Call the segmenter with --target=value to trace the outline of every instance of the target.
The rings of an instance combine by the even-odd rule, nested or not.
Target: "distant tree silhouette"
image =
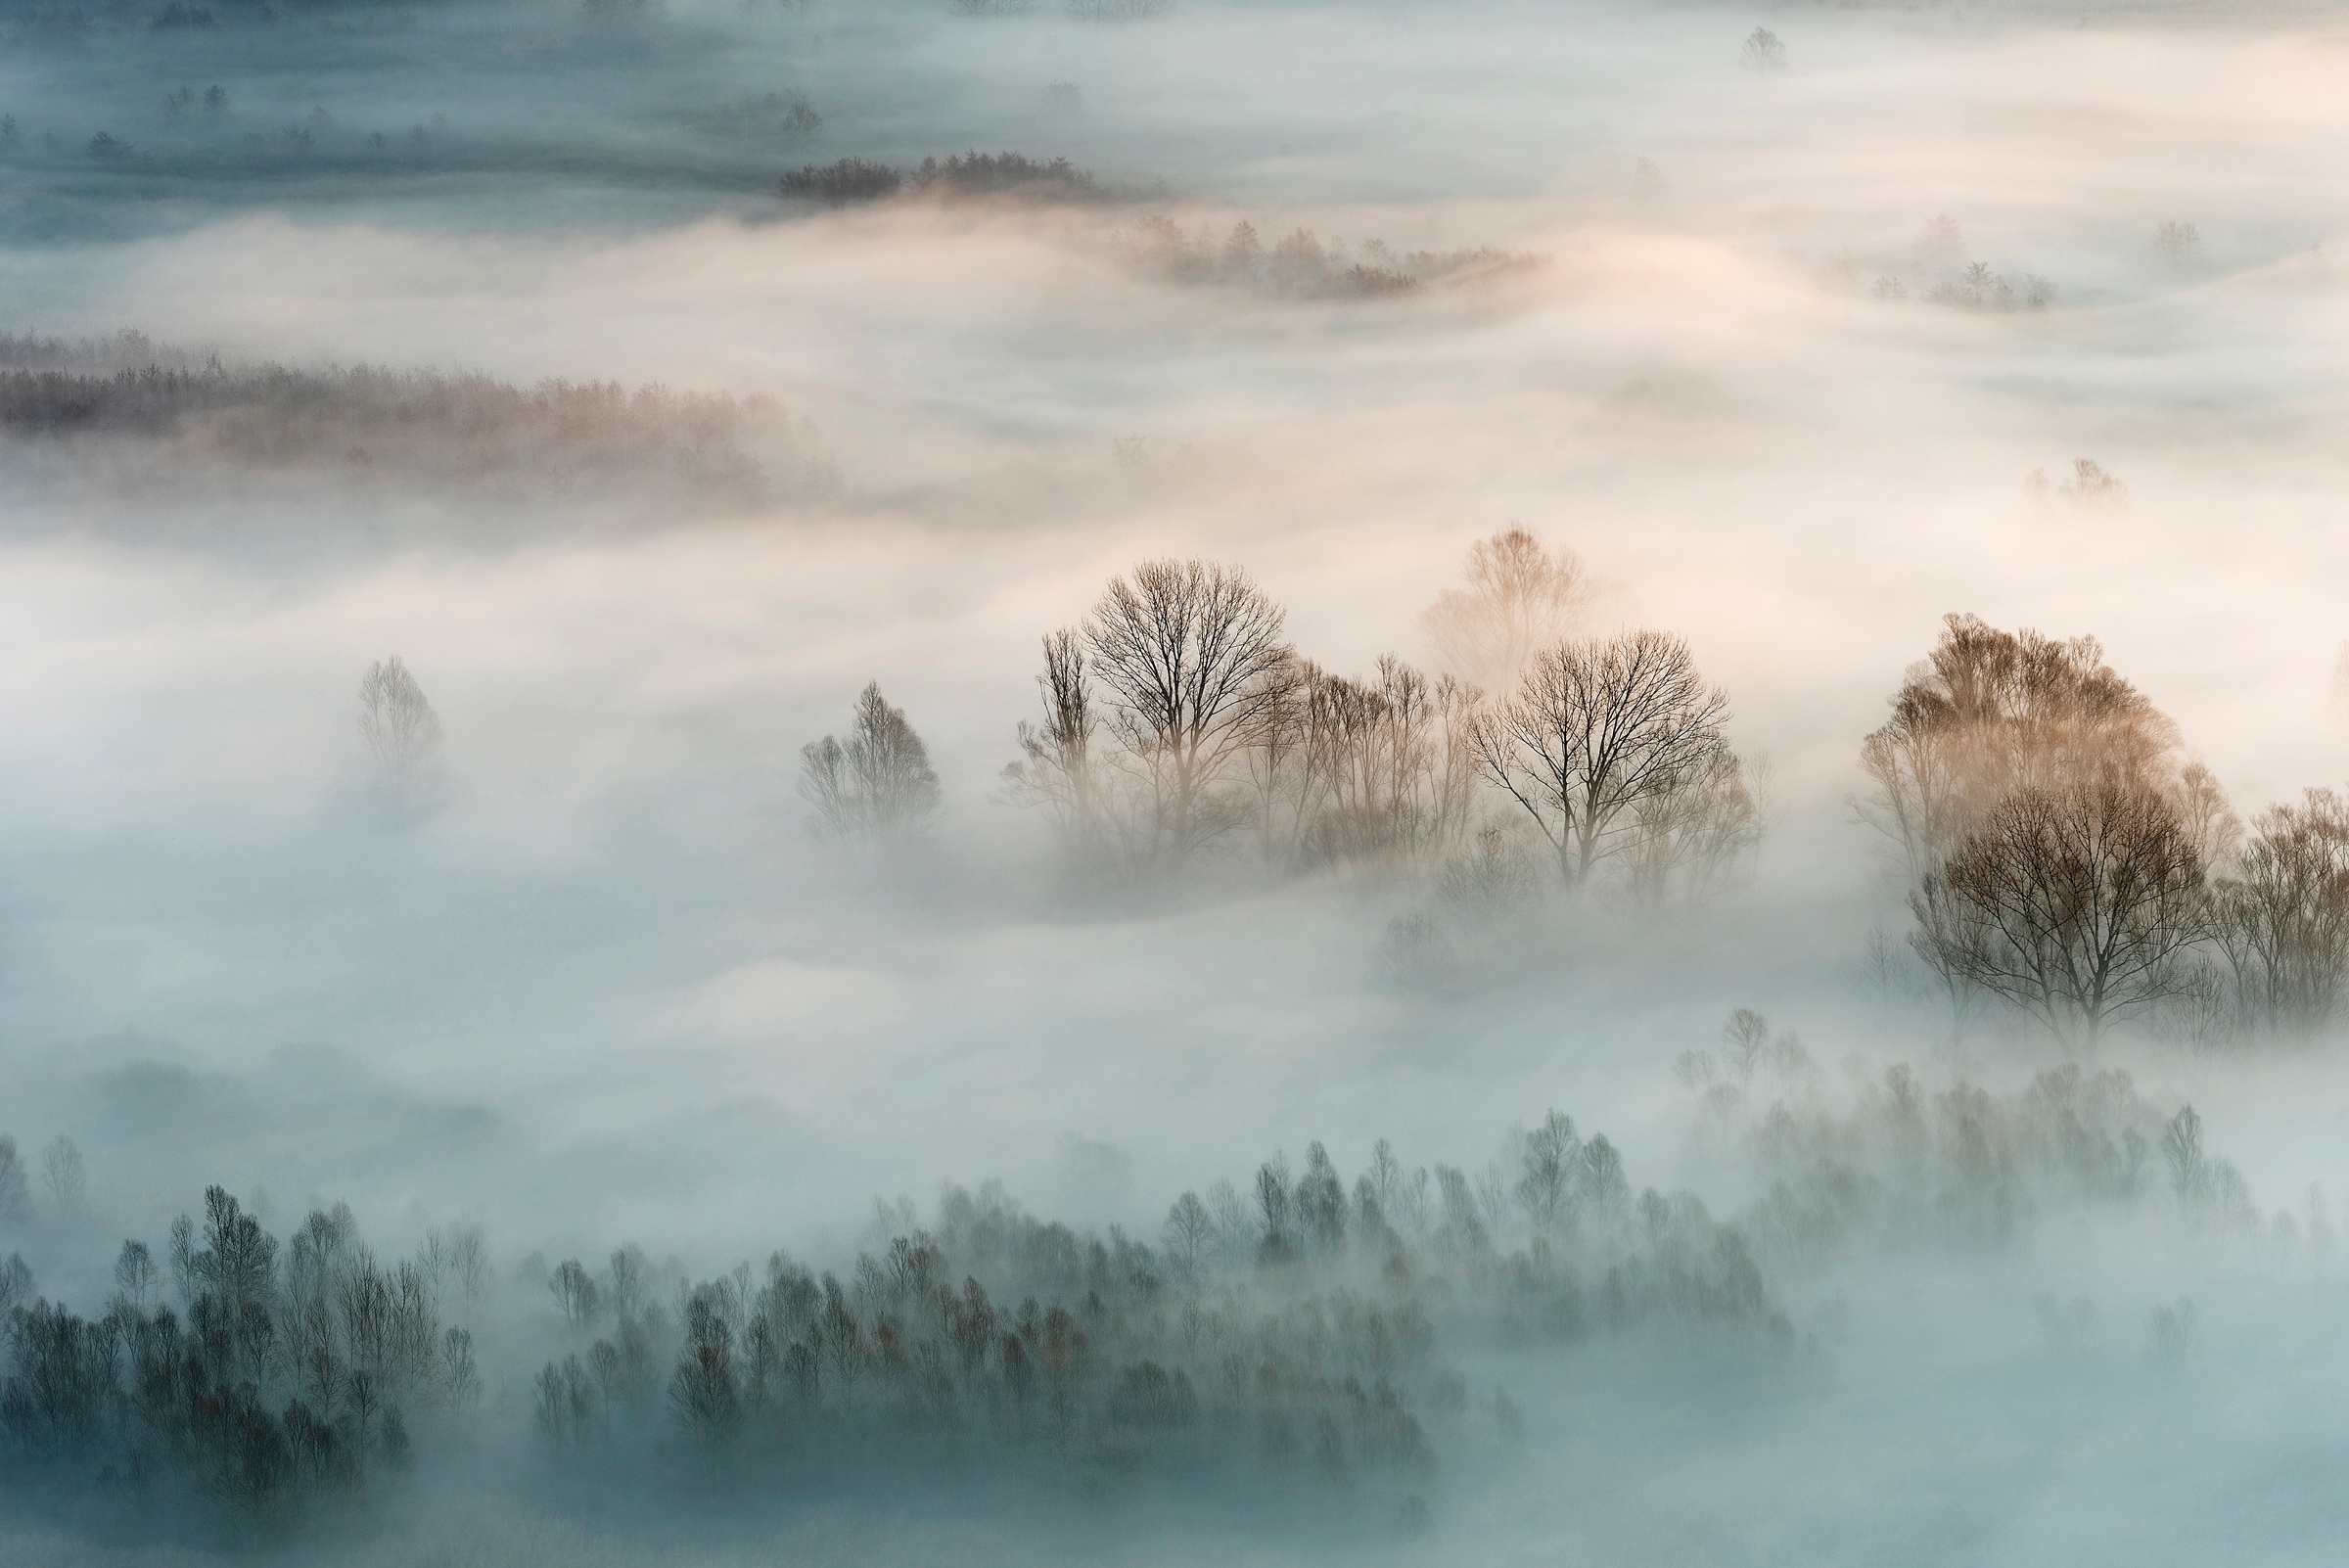
[[[848,843],[865,845],[889,841],[924,827],[940,810],[940,784],[928,761],[926,748],[903,715],[885,701],[876,682],[868,684],[859,697],[850,737],[845,743],[830,735],[802,749],[801,796],[817,809],[813,824],[825,834]]]
[[[416,787],[426,776],[444,740],[441,723],[425,693],[396,654],[372,666],[359,686],[359,730],[388,783],[402,792]]]

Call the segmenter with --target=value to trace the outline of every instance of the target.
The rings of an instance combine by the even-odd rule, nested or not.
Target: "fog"
[[[2339,1208],[2349,1202],[2349,696],[2343,532],[2349,37],[2318,7],[982,3],[0,6],[0,1563],[1221,1561],[1935,1563],[2325,1561],[2342,1532]],[[1264,633],[1221,698],[1154,721],[1118,616],[1170,583]],[[1576,722],[1627,689],[1655,704],[1622,776]],[[1073,729],[1038,671],[1060,627],[1090,707]],[[1497,561],[1543,584],[1502,627]]]

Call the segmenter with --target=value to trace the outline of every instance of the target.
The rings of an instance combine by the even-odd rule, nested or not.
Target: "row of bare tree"
[[[1513,526],[1471,550],[1465,587],[1445,592],[1422,621],[1441,671],[1431,675],[1388,654],[1363,680],[1335,673],[1301,656],[1285,636],[1285,612],[1240,568],[1192,560],[1148,561],[1111,581],[1088,617],[1042,639],[1041,721],[1019,726],[1020,758],[1004,770],[999,800],[1044,813],[1071,867],[1121,881],[1157,878],[1213,855],[1251,853],[1277,871],[1330,866],[1444,868],[1484,833],[1474,858],[1536,844],[1566,887],[1585,887],[1603,872],[1643,895],[1711,887],[1758,843],[1761,823],[1752,772],[1727,742],[1727,697],[1703,680],[1683,640],[1652,630],[1579,636],[1591,593],[1582,563]],[[824,830],[865,842],[919,829],[938,809],[938,784],[918,736],[873,686],[865,690],[850,740],[825,739],[804,750],[802,789]]]
[[[2185,755],[2177,726],[2104,662],[2096,641],[2002,631],[1971,616],[1950,616],[1939,644],[1893,697],[1893,717],[1864,742],[1862,763],[1874,788],[1862,812],[1900,845],[1910,881],[1914,949],[1959,1003],[1981,994],[2010,1003],[2062,1038],[2089,1043],[2120,1021],[2162,1019],[2203,1043],[2254,1035],[2313,1036],[2337,1024],[2349,1006],[2349,803],[2327,789],[2260,813],[2245,832],[2210,772]]]

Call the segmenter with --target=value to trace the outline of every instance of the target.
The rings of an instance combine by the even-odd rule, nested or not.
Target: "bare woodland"
[[[1391,654],[1363,680],[1325,671],[1283,641],[1284,615],[1241,570],[1192,561],[1149,562],[1111,583],[1088,620],[1045,638],[1041,722],[1020,726],[1021,758],[1005,769],[1000,799],[1043,811],[1073,867],[1127,879],[1165,874],[1212,855],[1248,855],[1284,874],[1330,867],[1429,874],[1470,904],[1510,899],[1531,889],[1512,864],[1537,838],[1560,887],[1581,888],[1608,870],[1613,887],[1652,899],[1716,886],[1759,843],[1760,819],[1749,771],[1726,743],[1727,696],[1700,681],[1685,644],[1653,631],[1594,639],[1571,636],[1589,592],[1583,566],[1515,526],[1473,547],[1464,588],[1446,591],[1425,618],[1429,639],[1447,672],[1432,676]]]
[[[2188,757],[2175,724],[2104,662],[2096,641],[1999,631],[1973,617],[1950,616],[1939,644],[1895,694],[1893,717],[1864,743],[1861,761],[1874,788],[1862,813],[1899,846],[1910,886],[1913,949],[1952,992],[1981,992],[2011,1005],[2060,1038],[2091,1044],[2117,1023],[2134,1020],[2181,1031],[2201,1044],[2261,1035],[2310,1037],[2339,1018],[2349,899],[2340,803],[2326,790],[2259,814],[2247,837],[2207,769]]]

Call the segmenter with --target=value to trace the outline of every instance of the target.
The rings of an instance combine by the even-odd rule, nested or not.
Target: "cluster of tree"
[[[1239,568],[1192,560],[1153,560],[1112,580],[1086,620],[1042,639],[1041,721],[1019,726],[1020,757],[1003,770],[998,800],[1043,814],[1071,870],[1115,881],[1144,882],[1219,856],[1245,856],[1279,874],[1332,867],[1425,874],[1451,915],[1472,921],[1503,912],[1534,892],[1543,862],[1567,890],[1606,884],[1645,899],[1713,889],[1757,847],[1761,829],[1756,776],[1727,742],[1727,698],[1701,679],[1685,643],[1654,630],[1575,636],[1589,591],[1582,564],[1513,526],[1471,549],[1466,586],[1445,592],[1422,620],[1444,672],[1429,674],[1389,654],[1366,679],[1334,674],[1300,655],[1284,636],[1285,612]],[[865,689],[848,741],[828,737],[804,749],[801,787],[820,831],[854,844],[885,842],[924,828],[939,810],[938,782],[918,734],[874,685]]]
[[[1221,237],[1205,226],[1193,235],[1168,217],[1153,217],[1113,238],[1121,259],[1158,279],[1186,284],[1242,287],[1288,299],[1362,299],[1411,295],[1433,285],[1474,286],[1524,273],[1545,264],[1541,255],[1486,250],[1397,253],[1379,239],[1368,240],[1351,249],[1343,243],[1323,244],[1313,232],[1301,228],[1267,245],[1253,224],[1242,218]]]
[[[1953,274],[1931,280],[1925,287],[1924,299],[1931,303],[1964,310],[2009,312],[2019,309],[2045,310],[2055,300],[2055,287],[2049,279],[2034,273],[2026,273],[2019,288],[1984,262],[1969,262]],[[1908,285],[1898,274],[1886,273],[1876,279],[1870,292],[1877,300],[1898,303],[1911,298]]]
[[[2349,1001],[2349,808],[2328,789],[2259,813],[2246,836],[2209,770],[2186,759],[2176,725],[2104,663],[2096,641],[1999,631],[1973,617],[1950,616],[1941,642],[1893,698],[1893,718],[1865,742],[1862,762],[1875,788],[1863,812],[1900,845],[1910,879],[1914,949],[1959,1007],[1978,995],[2003,1000],[2062,1038],[2091,1043],[2115,1023],[2138,1018],[2181,1029],[2200,1044],[2263,1035],[2307,1038],[2336,1025]]]
[[[546,381],[526,389],[481,374],[392,370],[364,365],[295,368],[273,363],[236,364],[156,347],[134,333],[93,345],[35,338],[0,338],[0,435],[54,449],[59,443],[139,443],[170,459],[181,476],[190,458],[239,470],[330,471],[345,479],[381,474],[472,486],[524,487],[577,495],[645,486],[698,505],[751,505],[770,498],[778,487],[749,446],[789,447],[794,436],[789,419],[767,398],[675,392],[657,385],[630,392],[615,383]]]
[[[89,1317],[36,1296],[20,1260],[0,1272],[10,1360],[0,1408],[12,1475],[43,1484],[97,1484],[115,1504],[171,1510],[200,1503],[233,1519],[280,1519],[308,1500],[364,1487],[371,1473],[403,1468],[411,1455],[410,1416],[468,1408],[482,1390],[469,1331],[440,1323],[445,1298],[478,1298],[489,1275],[479,1230],[438,1232],[421,1259],[381,1266],[360,1240],[346,1206],[312,1213],[286,1248],[221,1188],[207,1191],[204,1219],[175,1222],[161,1266],[145,1242],[125,1241],[115,1266],[115,1292],[102,1313]],[[161,1300],[166,1271],[178,1310]]]
[[[77,1144],[62,1133],[42,1148],[39,1185],[46,1200],[47,1218],[60,1222],[69,1222],[83,1216],[87,1201],[87,1165]],[[20,1226],[35,1219],[36,1209],[32,1177],[13,1136],[0,1133],[0,1226]]]
[[[2141,1095],[2127,1071],[2085,1072],[2077,1063],[2043,1071],[2020,1092],[2000,1093],[1959,1081],[1935,1093],[1906,1063],[1856,1081],[1850,1104],[1830,1106],[1818,1073],[1791,1036],[1772,1040],[1758,1015],[1741,1011],[1725,1034],[1727,1051],[1684,1053],[1678,1076],[1700,1099],[1710,1128],[1737,1130],[1765,1193],[1736,1219],[1773,1269],[1810,1268],[1857,1248],[1996,1247],[2027,1237],[2048,1215],[2123,1214],[2165,1201],[2190,1222],[2251,1231],[2268,1225],[2236,1168],[2205,1150],[2201,1119],[2189,1104],[2168,1115]],[[2304,1222],[2279,1211],[2271,1224],[2277,1238],[2330,1243],[2330,1224],[2321,1192],[2312,1191]]]
[[[1945,307],[1981,312],[2040,311],[2050,307],[2056,300],[2056,285],[2038,273],[2025,273],[2018,284],[1994,270],[1987,262],[1964,259],[1964,240],[1957,221],[1943,213],[1926,224],[1908,254],[1886,266],[1881,256],[1871,263],[1857,255],[1840,256],[1821,266],[1821,283],[1843,293],[1865,293],[1879,301],[1901,304],[1915,297]]]
[[[1097,1478],[1272,1467],[1287,1488],[1299,1477],[1391,1485],[1406,1495],[1428,1483],[1433,1453],[1418,1410],[1455,1413],[1465,1390],[1435,1357],[1432,1329],[1411,1307],[1349,1294],[1233,1289],[1211,1295],[1170,1277],[1164,1258],[1115,1232],[1106,1240],[1033,1220],[993,1189],[947,1192],[936,1227],[899,1235],[860,1257],[848,1282],[774,1255],[760,1279],[749,1269],[679,1287],[672,1309],[649,1298],[641,1257],[623,1248],[599,1285],[576,1261],[555,1271],[576,1334],[606,1328],[585,1350],[549,1360],[535,1381],[533,1410],[542,1441],[564,1460],[632,1462],[647,1446],[674,1446],[751,1485],[784,1485],[874,1463],[938,1465],[977,1453]]]
[[[982,153],[975,150],[942,160],[928,157],[917,166],[907,169],[851,157],[826,165],[809,164],[781,176],[778,193],[786,199],[817,202],[836,207],[875,201],[902,194],[953,197],[1015,195],[1032,200],[1085,201],[1106,199],[1110,193],[1092,174],[1075,167],[1065,157],[1039,161],[1016,152]]]
[[[2093,515],[2125,511],[2129,493],[2127,484],[2091,458],[2074,459],[2071,475],[2060,484],[2051,483],[2043,470],[2032,470],[2023,483],[2024,493],[2036,508],[2044,508],[2051,498],[2059,498],[2078,511]]]
[[[889,1216],[896,1231],[842,1278],[774,1255],[765,1267],[675,1286],[665,1304],[642,1252],[623,1247],[600,1275],[572,1259],[548,1279],[578,1349],[548,1360],[536,1380],[533,1408],[541,1438],[556,1456],[640,1455],[650,1444],[721,1461],[738,1481],[777,1483],[837,1464],[987,1451],[1095,1476],[1237,1470],[1293,1490],[1294,1477],[1374,1481],[1409,1495],[1428,1484],[1436,1445],[1456,1430],[1473,1403],[1438,1350],[1442,1333],[1561,1345],[1606,1331],[1705,1335],[1776,1353],[1793,1338],[1740,1231],[1715,1223],[1692,1195],[1632,1194],[1614,1147],[1554,1112],[1480,1176],[1442,1166],[1405,1172],[1384,1141],[1351,1189],[1318,1142],[1296,1175],[1279,1155],[1260,1168],[1247,1196],[1227,1181],[1174,1201],[1156,1248],[1113,1228],[1105,1237],[1032,1218],[994,1185],[945,1191],[930,1227],[914,1227],[910,1209]],[[1497,1391],[1486,1407],[1504,1430],[1515,1410]]]
[[[1597,1332],[1701,1333],[1781,1349],[1792,1339],[1743,1232],[1715,1222],[1694,1193],[1632,1192],[1619,1152],[1602,1133],[1583,1139],[1569,1117],[1552,1109],[1536,1129],[1511,1130],[1497,1156],[1479,1172],[1446,1165],[1406,1170],[1384,1139],[1350,1188],[1318,1142],[1309,1148],[1304,1171],[1294,1176],[1280,1155],[1261,1166],[1246,1196],[1227,1183],[1176,1199],[1166,1223],[1166,1250],[1184,1277],[1212,1281],[1286,1274],[1363,1281],[1414,1302],[1443,1329],[1512,1342],[1572,1342]]]
[[[1388,655],[1368,681],[1333,674],[1298,655],[1283,637],[1284,612],[1239,569],[1192,561],[1151,561],[1113,580],[1086,621],[1044,639],[1043,722],[1021,729],[1022,758],[1004,771],[1004,799],[1046,810],[1072,861],[1130,874],[1159,872],[1241,844],[1288,870],[1331,864],[1437,867],[1470,900],[1511,880],[1479,875],[1486,861],[1510,858],[1506,833],[1462,854],[1490,807],[1543,847],[1564,885],[1583,886],[1604,865],[1657,892],[1677,877],[1709,877],[1751,844],[1756,811],[1744,769],[1726,742],[1727,699],[1698,679],[1686,645],[1659,632],[1573,637],[1589,586],[1581,563],[1511,528],[1471,551],[1468,586],[1443,595],[1424,621],[1431,645],[1448,669],[1432,677]]]

